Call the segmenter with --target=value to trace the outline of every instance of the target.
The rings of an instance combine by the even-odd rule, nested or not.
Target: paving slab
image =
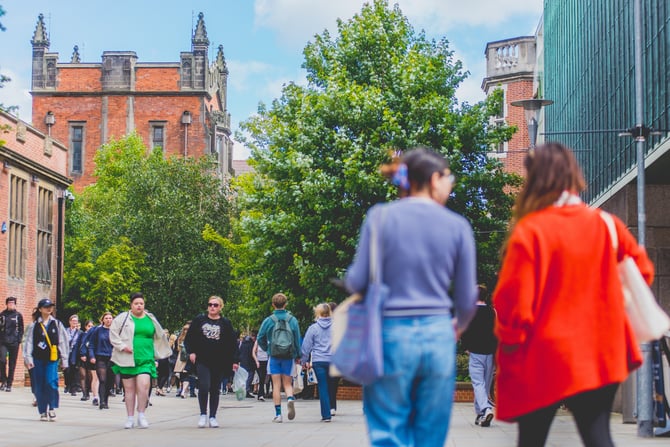
[[[222,427],[216,429],[196,427],[199,413],[196,398],[175,398],[173,394],[152,397],[152,405],[146,413],[150,424],[148,429],[122,429],[126,419],[125,408],[120,396],[109,398],[110,410],[100,410],[89,402],[80,402],[80,396],[61,395],[57,422],[40,422],[37,411],[32,405],[32,396],[28,388],[16,388],[10,393],[0,391],[0,447],[112,447],[170,447],[174,446],[203,447],[213,446],[248,447],[298,447],[355,447],[368,445],[361,401],[338,401],[338,413],[330,424],[321,422],[318,400],[296,400],[296,420],[285,421],[281,424],[272,423],[274,409],[271,401],[261,402],[254,399],[237,400],[231,395],[221,396],[220,409],[217,418]],[[454,404],[450,431],[445,447],[515,447],[516,425],[494,421],[490,428],[475,427],[472,404]],[[642,439],[636,437],[636,425],[621,424],[621,415],[612,414],[612,429],[616,444],[621,447],[638,447],[669,446],[668,438]],[[551,429],[547,446],[579,446],[581,443],[569,413],[560,411]]]

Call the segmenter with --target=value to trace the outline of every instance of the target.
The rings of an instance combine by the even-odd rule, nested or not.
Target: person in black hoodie
[[[480,285],[476,311],[475,316],[461,338],[462,347],[469,352],[469,371],[474,391],[474,407],[476,415],[475,424],[484,427],[490,426],[493,416],[493,405],[489,398],[489,392],[493,380],[494,362],[494,356],[497,346],[497,340],[494,334],[494,329],[496,314],[487,295],[485,286]]]
[[[195,364],[199,383],[198,399],[200,408],[200,418],[197,427],[204,428],[207,424],[207,405],[209,399],[209,426],[213,428],[219,427],[216,416],[219,400],[219,389],[224,374],[232,368],[236,370],[239,357],[236,336],[230,321],[220,315],[223,308],[223,300],[217,296],[211,296],[208,300],[207,314],[201,314],[193,319],[184,340],[184,344],[192,363]]]
[[[9,296],[6,300],[6,309],[0,313],[0,390],[11,391],[18,354],[20,344],[23,338],[24,330],[24,324],[22,315],[16,309],[17,298]],[[6,361],[9,354],[9,362]],[[9,367],[7,371],[6,367],[7,363]]]
[[[253,390],[253,381],[256,370],[256,363],[253,354],[253,349],[256,339],[257,331],[252,331],[251,333],[243,338],[239,346],[240,365],[248,372],[248,378],[246,384],[246,398],[253,398],[257,397],[252,394]]]

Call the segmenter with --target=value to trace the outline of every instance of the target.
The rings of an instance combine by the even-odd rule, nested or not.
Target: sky
[[[44,14],[50,41],[50,52],[59,52],[59,62],[69,62],[75,45],[79,47],[82,62],[100,63],[103,51],[136,51],[139,62],[177,62],[181,51],[190,51],[192,32],[199,12],[203,12],[210,45],[210,62],[216,57],[216,48],[222,44],[230,73],[228,81],[228,109],[232,116],[233,131],[257,111],[259,101],[268,104],[281,95],[282,87],[290,81],[306,85],[302,51],[306,44],[327,28],[335,36],[337,17],[346,20],[359,12],[364,0],[117,0],[112,2],[96,0],[0,0],[5,13],[0,20],[6,31],[0,33],[0,72],[12,79],[0,89],[0,103],[19,106],[19,117],[31,122],[31,98],[30,94],[32,38],[39,13]],[[416,31],[424,30],[429,38],[447,38],[453,51],[470,75],[457,91],[458,101],[472,103],[482,100],[481,82],[486,75],[485,49],[487,42],[534,34],[542,15],[542,0],[396,0]],[[246,159],[249,154],[247,148],[235,143],[234,159]]]

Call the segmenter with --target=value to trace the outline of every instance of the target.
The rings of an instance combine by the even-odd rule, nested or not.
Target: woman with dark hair
[[[99,404],[98,393],[99,384],[97,375],[94,372],[96,366],[89,361],[89,339],[95,328],[95,323],[91,320],[87,320],[84,326],[85,330],[83,335],[80,338],[80,342],[77,349],[78,349],[80,362],[80,377],[82,388],[82,394],[81,401],[88,401],[91,393],[93,396],[92,403],[95,407]]]
[[[145,416],[145,412],[148,404],[151,383],[151,379],[157,377],[155,360],[169,357],[171,350],[163,329],[154,315],[146,311],[144,307],[145,302],[142,293],[133,293],[130,298],[130,311],[119,314],[112,322],[109,334],[113,349],[111,358],[113,372],[121,375],[123,383],[126,409],[128,417],[124,427],[128,429],[133,428],[135,407],[137,406],[138,415],[137,423],[140,428],[148,428],[149,424]]]
[[[54,304],[49,298],[42,298],[32,315],[33,323],[25,330],[26,336],[23,348],[24,363],[31,372],[31,380],[34,381],[33,388],[41,421],[56,421],[55,409],[59,408],[58,375],[58,359],[60,358],[63,365],[67,365],[69,353],[69,342],[66,330],[62,323],[52,315]]]
[[[218,428],[219,424],[216,418],[219,401],[220,388],[224,373],[232,369],[236,370],[239,357],[235,332],[230,321],[222,316],[223,300],[217,296],[210,296],[207,303],[207,313],[199,315],[192,320],[184,341],[185,348],[189,354],[190,361],[195,365],[199,383],[198,397],[200,413],[198,428],[203,428],[209,423],[210,428]],[[208,402],[209,404],[209,419],[207,416]]]
[[[498,320],[495,331],[499,339],[497,382],[497,419],[519,422],[518,446],[543,446],[557,409],[564,402],[571,411],[585,446],[613,447],[609,426],[611,409],[617,386],[642,362],[640,352],[624,311],[624,300],[616,264],[626,256],[633,258],[648,283],[653,280],[653,267],[646,253],[619,219],[612,216],[618,237],[618,250],[614,250],[608,227],[600,210],[588,208],[577,195],[584,190],[585,182],[573,153],[560,143],[547,143],[531,151],[524,159],[528,177],[517,198],[494,299]]]
[[[388,204],[372,206],[363,224],[355,258],[346,275],[345,284],[351,292],[363,293],[368,288],[371,235],[376,233],[380,255],[381,281],[390,290],[383,306],[383,341],[384,375],[362,389],[369,437],[372,445],[435,446],[444,444],[449,424],[455,383],[456,338],[465,328],[474,314],[477,290],[474,238],[471,227],[465,219],[444,207],[455,183],[446,158],[430,150],[419,148],[411,151],[381,170],[399,187],[401,199]]]
[[[111,312],[105,312],[101,318],[101,325],[93,329],[88,342],[88,358],[90,363],[96,367],[95,371],[98,379],[99,409],[108,409],[108,400],[109,394],[114,382],[114,374],[111,368],[111,364],[112,346],[110,341],[109,332],[113,319]]]

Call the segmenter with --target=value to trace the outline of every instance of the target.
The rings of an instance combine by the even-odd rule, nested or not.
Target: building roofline
[[[43,139],[50,138],[54,145],[60,149],[67,152],[68,150],[67,146],[66,146],[58,140],[55,139],[45,134],[30,124],[24,121],[12,114],[7,112],[0,109],[0,115],[11,121],[16,125],[20,122],[24,124],[27,130],[34,134]]]

